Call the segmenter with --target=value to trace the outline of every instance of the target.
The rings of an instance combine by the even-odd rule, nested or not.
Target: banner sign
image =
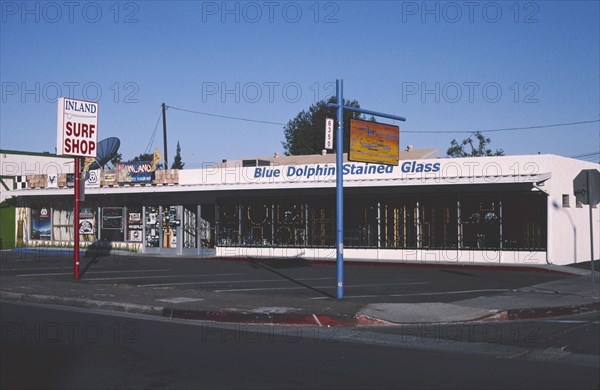
[[[31,238],[34,239],[50,239],[52,227],[50,215],[52,210],[48,207],[43,207],[39,209],[31,209],[31,219],[32,223]]]
[[[152,162],[147,161],[145,162],[136,162],[118,163],[118,179],[119,183],[148,183],[152,182],[153,178]]]
[[[399,157],[399,127],[397,126],[355,119],[351,119],[349,159],[351,161],[391,165],[398,165]]]
[[[57,147],[57,155],[65,155],[87,157],[96,157],[97,151],[98,103],[67,98],[58,98],[58,105]]]

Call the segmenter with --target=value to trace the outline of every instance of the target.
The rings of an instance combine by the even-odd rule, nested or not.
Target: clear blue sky
[[[100,101],[99,137],[119,136],[125,160],[157,146],[162,149],[162,122],[158,126],[155,140],[150,142],[163,101],[169,106],[228,116],[283,123],[332,92],[335,78],[344,78],[346,98],[357,99],[364,108],[405,116],[408,120],[400,124],[402,150],[410,143],[417,148],[436,148],[443,157],[452,138],[463,139],[469,134],[432,134],[425,131],[470,131],[600,120],[600,10],[598,1],[488,1],[468,2],[376,1],[170,2],[162,1],[102,2],[39,2],[1,1],[0,74],[2,85],[0,112],[1,149],[54,152],[56,144],[56,95]],[[170,162],[174,157],[177,140],[181,142],[183,160],[189,168],[224,159],[266,156],[282,151],[283,126],[240,121],[188,113],[170,108],[167,112]],[[546,153],[573,156],[600,152],[600,124],[596,123],[492,133],[492,148],[502,148],[508,155]]]

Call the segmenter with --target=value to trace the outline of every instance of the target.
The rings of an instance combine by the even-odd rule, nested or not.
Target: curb
[[[0,299],[13,301],[93,308],[159,316],[165,318],[195,320],[204,322],[267,325],[307,326],[328,327],[385,326],[393,326],[404,325],[400,322],[392,322],[382,319],[365,315],[339,315],[304,313],[258,313],[242,311],[224,310],[190,310],[167,307],[77,298],[0,291]],[[571,315],[595,311],[600,311],[600,301],[590,303],[558,307],[552,307],[513,309],[503,310],[486,317],[467,320],[463,322],[483,321],[487,322],[520,320]]]
[[[163,308],[162,317],[171,318],[196,320],[209,322],[240,323],[263,325],[285,325],[308,326],[357,326],[357,317],[352,315],[336,315],[314,314],[274,313],[257,313],[238,311],[231,311],[221,310],[215,311],[193,310],[167,308]]]
[[[159,315],[162,313],[163,307],[120,302],[104,301],[81,298],[70,298],[55,296],[0,291],[0,299],[12,300],[12,301],[36,303],[51,304],[80,307],[104,309],[144,314]]]
[[[600,311],[600,301],[590,303],[556,307],[546,307],[517,309],[509,309],[500,311],[482,320],[485,321],[500,321],[523,320],[550,317],[566,316],[585,313],[595,311]]]

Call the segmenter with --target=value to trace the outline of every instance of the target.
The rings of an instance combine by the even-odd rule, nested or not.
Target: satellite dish
[[[93,170],[101,168],[117,155],[120,144],[120,140],[115,137],[110,137],[103,140],[98,143],[98,148],[96,160],[90,165],[89,170]]]

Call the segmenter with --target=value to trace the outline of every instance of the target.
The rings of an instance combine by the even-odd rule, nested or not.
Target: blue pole
[[[337,299],[343,299],[343,242],[344,238],[343,223],[343,134],[344,124],[343,109],[343,79],[336,80],[337,108],[338,129],[336,136],[337,141],[336,146],[336,255],[337,277]]]
[[[337,108],[337,116],[339,125],[336,135],[337,142],[336,147],[336,254],[337,276],[337,299],[343,299],[343,242],[344,238],[343,223],[343,125],[343,115],[344,109],[355,112],[388,118],[401,121],[406,121],[405,117],[398,116],[365,109],[352,107],[343,105],[343,80],[340,79],[336,81],[336,87],[337,103],[327,103],[327,107],[333,108]]]

